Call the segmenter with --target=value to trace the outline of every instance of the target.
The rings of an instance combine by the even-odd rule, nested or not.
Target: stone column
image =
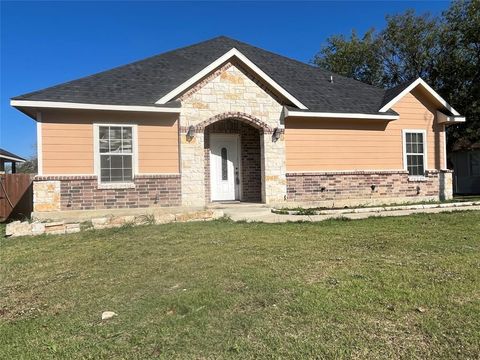
[[[264,182],[264,198],[265,203],[270,205],[282,203],[286,201],[287,190],[286,183],[286,178],[285,147],[283,134],[278,140],[274,141],[271,133],[266,133],[262,135],[263,157],[263,162],[264,162],[262,174]]]
[[[182,206],[195,207],[204,207],[206,202],[205,199],[205,180],[204,157],[204,132],[200,133],[196,133],[193,138],[187,138],[185,133],[180,133],[181,141],[181,147],[180,151],[181,161],[181,180],[182,184],[181,188],[182,194]]]
[[[60,181],[49,181],[33,180],[33,208],[34,212],[38,212],[61,211],[61,190]]]
[[[452,171],[448,170],[441,170],[439,173],[439,196],[440,200],[448,200],[453,198],[453,188],[452,175]]]

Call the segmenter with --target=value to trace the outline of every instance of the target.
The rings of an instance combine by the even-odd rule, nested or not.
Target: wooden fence
[[[32,183],[33,179],[33,175],[29,174],[0,174],[0,221],[4,221],[11,217],[17,217],[22,218],[29,217],[33,209],[33,188]]]

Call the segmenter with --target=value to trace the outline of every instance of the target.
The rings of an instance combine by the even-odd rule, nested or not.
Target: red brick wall
[[[34,181],[51,180],[60,180],[61,210],[81,210],[104,209],[157,207],[162,206],[167,207],[181,205],[181,182],[180,175],[140,175],[135,177],[134,184],[135,188],[119,189],[102,189],[98,188],[97,176],[51,176],[37,177]]]
[[[261,179],[261,160],[260,137],[258,130],[250,126],[243,124],[240,134],[241,138],[241,158],[242,180],[242,201],[257,202],[261,202],[261,188],[262,184]]]
[[[240,121],[233,119],[222,120],[210,125],[205,128],[205,136],[204,140],[205,144],[205,184],[206,198],[209,203],[211,201],[210,188],[210,176],[209,135],[213,133],[240,134],[241,150],[240,158],[241,164],[242,190],[241,201],[261,202],[261,159],[260,136],[260,131],[253,127]]]
[[[287,198],[291,201],[314,201],[354,199],[391,198],[400,197],[398,198],[412,197],[413,201],[415,197],[434,196],[439,196],[439,175],[438,171],[428,171],[425,179],[421,181],[409,180],[407,171],[353,171],[351,172],[326,172],[286,173],[287,185]]]

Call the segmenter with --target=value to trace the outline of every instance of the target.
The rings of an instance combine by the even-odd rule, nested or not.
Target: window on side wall
[[[129,183],[133,182],[134,157],[134,126],[130,125],[98,125],[98,151],[97,156],[99,176],[101,183]]]
[[[411,177],[423,177],[425,173],[426,159],[426,135],[425,131],[419,130],[404,130],[404,161],[405,167]]]

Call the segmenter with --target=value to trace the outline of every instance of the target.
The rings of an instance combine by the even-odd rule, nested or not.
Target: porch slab
[[[189,214],[207,209],[213,209],[222,211],[224,215],[235,221],[278,223],[304,221],[313,222],[339,218],[356,219],[362,219],[370,217],[403,216],[419,213],[433,213],[474,210],[480,210],[480,202],[457,203],[431,204],[385,207],[329,210],[316,215],[289,215],[273,213],[271,207],[265,204],[257,203],[227,202],[211,203],[206,207],[185,207],[118,209],[45,212],[32,214],[35,221],[47,221],[80,222],[90,220],[94,218],[147,215],[152,215],[159,219],[163,216]]]
[[[262,219],[270,219],[271,215],[277,215],[272,213],[271,208],[265,204],[251,203],[244,203],[240,202],[238,203],[214,203],[209,205],[209,207],[217,209],[222,210],[225,216],[229,217],[232,221],[265,221]]]

